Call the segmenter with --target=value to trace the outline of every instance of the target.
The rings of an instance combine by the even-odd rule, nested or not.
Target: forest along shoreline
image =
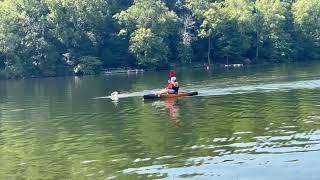
[[[167,69],[173,64],[178,64],[182,66],[191,66],[195,64],[203,64],[207,67],[218,64],[228,65],[235,64],[259,64],[305,62],[320,59],[320,5],[319,0],[301,0],[291,1],[269,0],[228,0],[217,2],[210,0],[140,0],[99,0],[95,1],[87,0],[78,1],[70,0],[61,1],[57,0],[30,1],[14,0],[5,0],[0,2],[0,38],[0,77],[7,79],[35,77],[50,77],[70,75],[83,75],[100,74],[106,69],[113,68],[130,67],[134,69],[154,70]]]

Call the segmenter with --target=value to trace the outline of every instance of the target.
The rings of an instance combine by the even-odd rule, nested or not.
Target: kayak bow
[[[198,92],[180,92],[177,94],[169,94],[165,93],[159,94],[148,94],[143,96],[144,99],[153,99],[168,98],[175,98],[180,97],[193,96],[198,95]]]

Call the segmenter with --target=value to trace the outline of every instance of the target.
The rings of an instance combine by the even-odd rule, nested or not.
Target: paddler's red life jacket
[[[167,87],[167,89],[172,89],[176,92],[174,93],[178,93],[179,89],[179,87],[176,87],[174,82],[170,82]]]
[[[174,85],[174,84],[175,83],[171,82],[169,83],[168,84],[167,89],[173,89]]]

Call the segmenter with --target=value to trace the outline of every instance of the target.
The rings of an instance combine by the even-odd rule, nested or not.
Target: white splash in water
[[[256,93],[254,92],[269,92],[286,91],[302,89],[316,89],[320,88],[320,80],[310,80],[306,81],[302,81],[292,82],[283,83],[263,84],[253,85],[237,86],[233,87],[219,88],[215,89],[211,87],[206,87],[195,89],[187,89],[190,91],[197,91],[199,92],[199,96],[219,96],[233,94]]]

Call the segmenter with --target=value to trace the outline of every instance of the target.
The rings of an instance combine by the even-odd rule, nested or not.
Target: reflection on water
[[[170,119],[175,127],[180,127],[180,119],[179,108],[178,101],[185,98],[168,98],[170,99],[165,99],[156,101],[152,103],[152,106],[158,108],[163,108],[168,110],[169,111],[169,115]],[[148,100],[145,101],[148,102]]]
[[[279,179],[283,180],[302,179],[319,180],[320,161],[320,139],[319,64],[277,67],[243,68],[226,71],[186,70],[177,71],[180,84],[186,90],[199,90],[200,96],[187,98],[152,101],[144,101],[141,96],[153,90],[161,89],[159,82],[166,84],[167,72],[147,73],[131,76],[68,77],[64,78],[33,79],[14,81],[0,81],[0,179],[185,179],[217,179],[221,180],[240,179]],[[121,96],[116,105],[107,97],[114,91],[119,91]]]

